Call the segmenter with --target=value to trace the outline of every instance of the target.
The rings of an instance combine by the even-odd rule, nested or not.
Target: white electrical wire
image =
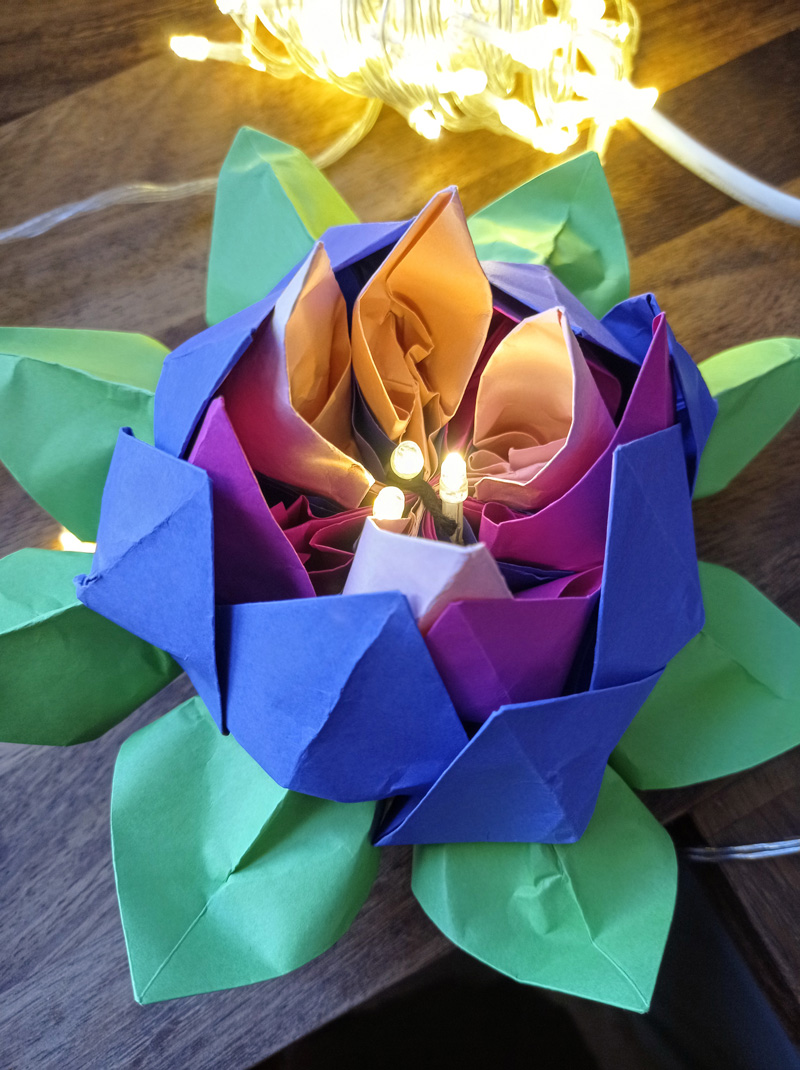
[[[35,237],[45,233],[74,217],[122,204],[137,204],[169,201],[195,195],[213,192],[217,184],[217,178],[206,178],[173,184],[132,183],[100,192],[80,201],[67,204],[48,211],[19,224],[0,231],[0,243]]]
[[[684,849],[684,855],[691,860],[696,862],[717,863],[727,861],[756,861],[800,853],[800,838],[787,840],[728,847],[692,847]]]
[[[762,213],[794,226],[800,226],[800,200],[756,178],[732,164],[697,141],[656,110],[631,116],[631,122],[656,145],[683,166],[732,198]]]

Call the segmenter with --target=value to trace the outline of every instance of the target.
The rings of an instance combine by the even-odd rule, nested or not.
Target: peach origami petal
[[[361,463],[351,428],[351,361],[345,303],[324,248],[318,244],[279,298],[273,313],[223,384],[222,390],[228,414],[252,467],[265,475],[354,508],[359,505],[374,480]]]
[[[526,510],[543,508],[579,480],[605,449],[614,434],[615,426],[562,308],[552,309],[524,320],[501,341],[484,370],[477,392],[473,450],[468,459],[468,476],[477,499],[499,501],[511,507]]]
[[[493,310],[490,287],[476,257],[456,189],[446,189],[433,197],[361,292],[355,304],[352,321],[352,347],[354,372],[367,404],[385,433],[394,441],[410,437],[421,447],[426,463],[426,475],[432,475],[438,463],[432,439],[456,411],[484,343]]]

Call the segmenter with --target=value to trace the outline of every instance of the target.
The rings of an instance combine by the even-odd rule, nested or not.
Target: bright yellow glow
[[[174,36],[170,38],[170,46],[175,54],[184,59],[196,61],[204,61],[208,59],[211,48],[209,40],[203,36],[188,35],[184,36]]]
[[[390,463],[392,470],[399,478],[408,480],[413,479],[422,472],[424,465],[424,458],[420,447],[412,440],[407,440],[396,447],[391,456]]]
[[[373,506],[373,517],[377,520],[397,520],[402,518],[405,505],[405,496],[399,488],[392,486],[384,486],[376,497]]]
[[[468,497],[467,470],[465,460],[461,454],[455,451],[448,454],[444,459],[441,466],[439,486],[439,492],[442,502],[451,503],[463,502]]]
[[[423,106],[419,106],[410,112],[408,119],[411,126],[420,134],[427,139],[434,140],[440,136],[442,125],[442,121]]]
[[[96,543],[90,542],[84,542],[79,539],[71,532],[63,528],[58,537],[59,546],[61,550],[70,551],[76,551],[92,553],[96,550]]]
[[[463,97],[477,95],[481,93],[486,89],[488,81],[486,72],[473,68],[463,68],[453,72],[438,72],[434,77],[433,82],[436,89],[441,93],[451,92],[458,96]]]
[[[603,145],[616,122],[627,117],[636,118],[652,105],[653,91],[635,90],[629,80],[639,35],[639,18],[629,0],[557,0],[545,16],[543,0],[514,5],[513,24],[506,18],[509,5],[460,0],[403,0],[403,4],[362,0],[216,0],[220,9],[233,17],[242,33],[241,46],[193,37],[172,38],[175,52],[190,59],[217,59],[246,64],[284,79],[298,72],[339,86],[349,93],[389,104],[402,114],[421,136],[435,141],[443,130],[486,129],[516,136],[538,150],[558,155],[574,144],[588,123],[590,144]],[[337,143],[335,156],[326,153],[326,165],[357,143],[370,128],[378,111],[373,106]]]

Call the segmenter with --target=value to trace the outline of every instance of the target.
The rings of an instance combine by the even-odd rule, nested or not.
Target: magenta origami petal
[[[535,599],[496,600],[457,602],[448,606],[426,635],[426,645],[460,716],[469,721],[481,723],[501,706],[542,699],[561,694],[598,596],[597,590],[590,594],[574,597],[545,596]],[[546,584],[537,590],[546,591],[554,584]]]
[[[603,561],[614,450],[621,445],[670,426],[675,422],[674,396],[667,344],[666,324],[663,316],[654,321],[652,341],[619,425],[609,445],[588,472],[560,498],[536,513],[521,516],[503,505],[488,503],[482,514],[479,536],[496,557],[506,560],[538,563],[552,568],[585,569]]]
[[[211,478],[213,493],[215,582],[216,600],[221,603],[255,601],[314,596],[314,590],[306,570],[272,514],[227,416],[223,399],[219,397],[210,405],[189,457],[190,463],[206,470]]]

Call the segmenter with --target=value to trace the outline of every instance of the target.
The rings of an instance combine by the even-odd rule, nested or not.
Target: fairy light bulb
[[[373,518],[377,520],[398,520],[402,518],[405,505],[405,496],[399,488],[392,486],[384,486],[376,496],[373,506]]]
[[[424,459],[421,449],[413,440],[408,440],[399,444],[392,453],[390,460],[391,470],[400,478],[406,480],[415,479],[423,471]]]
[[[441,466],[439,485],[439,494],[443,504],[460,504],[468,497],[467,469],[465,460],[461,454],[455,451],[448,454],[444,459]]]
[[[173,52],[181,58],[201,62],[209,58],[211,47],[210,41],[203,36],[189,35],[182,36],[171,36],[170,41],[170,46]]]
[[[465,460],[461,454],[455,451],[448,454],[444,459],[441,465],[439,484],[439,493],[442,506],[442,512],[445,517],[455,521],[455,529],[450,541],[459,544],[463,544],[463,503],[468,495],[467,468]]]

